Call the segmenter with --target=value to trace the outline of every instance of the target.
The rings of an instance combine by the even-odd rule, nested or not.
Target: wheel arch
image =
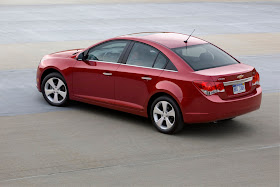
[[[42,74],[41,76],[40,85],[41,86],[44,79],[48,74],[53,73],[55,72],[60,74],[60,75],[64,77],[64,79],[65,79],[64,75],[58,70],[56,68],[50,67],[52,68],[45,69]]]
[[[177,97],[176,99],[176,96],[169,92],[161,91],[154,93],[149,99],[147,105],[146,110],[147,108],[146,112],[148,117],[150,117],[150,114],[151,106],[154,100],[158,98],[158,97],[165,96],[169,97],[175,101],[175,102],[179,107],[181,112],[182,112],[180,103],[180,99],[179,101]]]

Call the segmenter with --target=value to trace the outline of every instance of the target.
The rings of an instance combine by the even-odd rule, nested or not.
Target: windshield
[[[184,47],[176,48],[171,49],[182,58],[186,63],[192,67],[192,69],[196,71],[206,69],[212,68],[229,65],[238,63],[236,60],[229,55],[223,51],[216,47],[211,44],[207,43],[208,44],[202,44]]]

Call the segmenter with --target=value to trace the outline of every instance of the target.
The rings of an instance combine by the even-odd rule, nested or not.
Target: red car
[[[196,37],[175,33],[142,33],[122,36],[106,40],[84,49],[76,49],[59,52],[44,56],[37,69],[37,87],[49,104],[56,106],[61,106],[66,104],[68,100],[75,100],[151,118],[153,124],[160,132],[169,134],[177,132],[182,129],[184,123],[201,123],[229,119],[259,109],[261,104],[262,92],[259,82],[259,75],[254,67],[241,63],[223,50],[212,44]]]

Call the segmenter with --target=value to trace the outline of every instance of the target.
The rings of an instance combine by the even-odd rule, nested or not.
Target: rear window
[[[218,67],[235,64],[238,64],[238,62],[228,54],[216,47],[211,44],[207,43],[208,44],[202,44],[184,47],[176,48],[172,49],[175,53],[179,55],[186,63],[191,66],[193,70],[197,71],[200,70],[213,68]]]

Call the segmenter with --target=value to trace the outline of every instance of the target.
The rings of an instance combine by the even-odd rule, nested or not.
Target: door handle
[[[152,80],[152,78],[150,77],[140,77],[144,80]]]
[[[103,75],[107,76],[111,76],[113,74],[108,72],[103,72]]]

